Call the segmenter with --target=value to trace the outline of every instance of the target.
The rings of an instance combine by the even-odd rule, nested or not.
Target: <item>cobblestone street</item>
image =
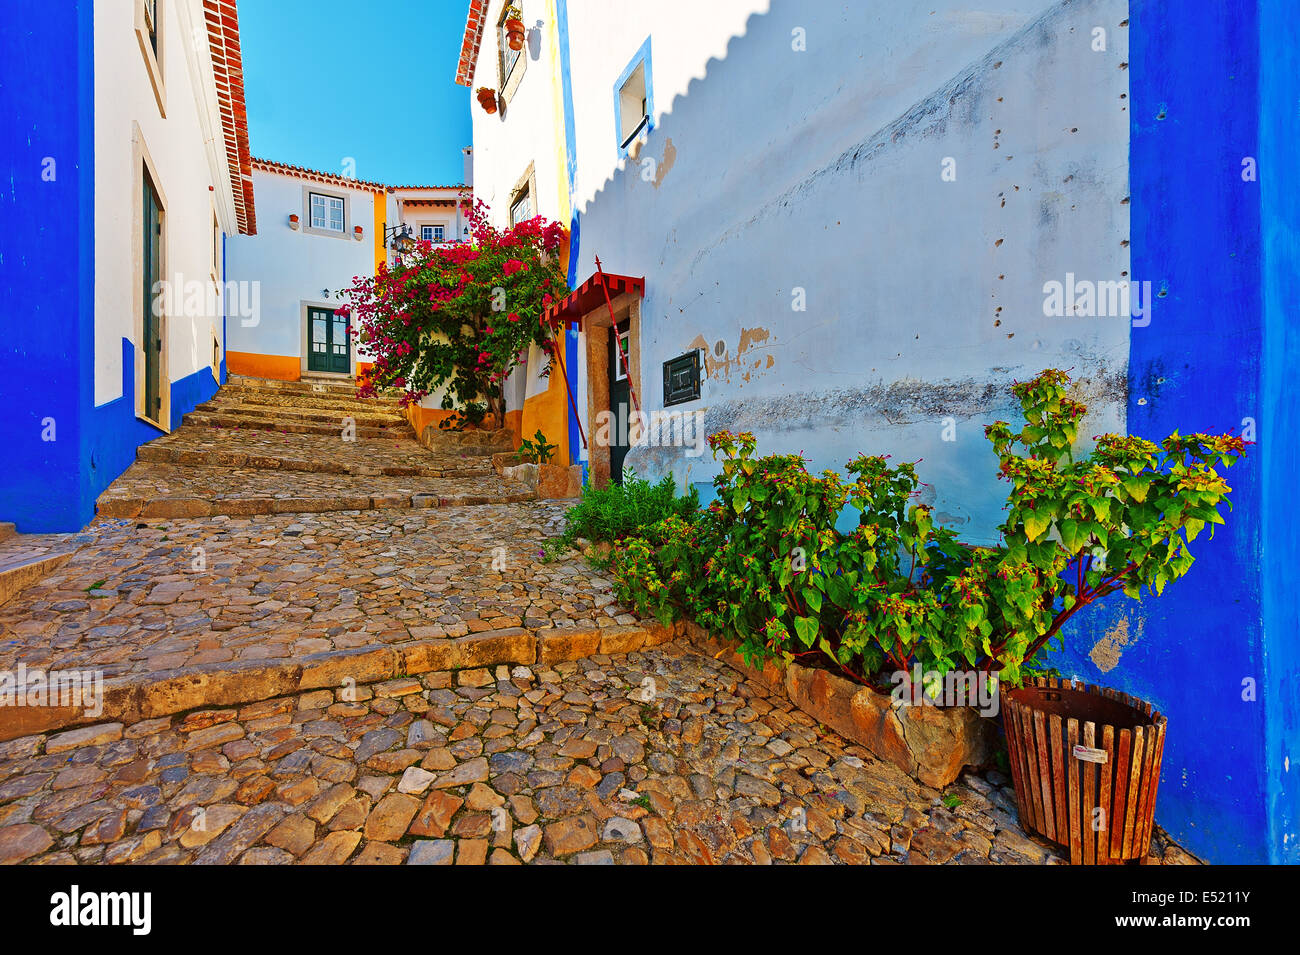
[[[1062,861],[1050,849],[1020,832],[1006,777],[968,775],[941,795],[820,728],[783,699],[768,696],[718,661],[672,644],[651,651],[545,666],[447,671],[357,688],[353,701],[343,691],[320,691],[130,726],[105,725],[0,743],[0,860],[41,862],[459,864],[573,861],[580,863],[1037,863]],[[1156,860],[1180,861],[1184,855],[1157,837]],[[655,681],[655,703],[636,700],[647,676]]]
[[[1041,863],[1062,861],[1052,849],[1020,831],[1007,777],[969,774],[940,794],[820,726],[788,702],[682,641],[628,653],[593,653],[575,661],[444,670],[287,694],[142,720],[60,728],[0,742],[0,862],[79,863],[721,863]],[[73,542],[80,547],[66,563],[0,607],[0,668],[86,669],[146,681],[242,664],[496,632],[619,632],[640,622],[613,598],[609,581],[576,556],[543,564],[539,545],[562,528],[565,503],[533,501],[533,492],[497,478],[486,457],[434,455],[388,410],[373,414],[384,434],[346,442],[323,433],[276,430],[285,421],[337,433],[336,416],[365,406],[355,400],[243,384],[175,433],[142,448],[139,461],[101,498],[103,509],[141,507],[129,516],[100,516]],[[1194,862],[1157,831],[1152,862]],[[261,430],[226,425],[252,407]]]

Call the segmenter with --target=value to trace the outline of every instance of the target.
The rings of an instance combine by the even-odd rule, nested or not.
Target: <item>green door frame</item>
[[[161,423],[162,403],[161,382],[162,318],[155,313],[155,283],[161,279],[162,229],[161,202],[149,176],[146,171],[143,175],[143,326],[142,347],[144,358],[144,415],[151,420]]]
[[[351,373],[351,339],[348,319],[333,309],[315,306],[307,306],[307,370],[313,372],[347,374]]]

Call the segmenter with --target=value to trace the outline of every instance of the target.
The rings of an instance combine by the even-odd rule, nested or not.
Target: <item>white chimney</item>
[[[473,188],[473,147],[464,147],[462,151],[464,158],[463,185]]]

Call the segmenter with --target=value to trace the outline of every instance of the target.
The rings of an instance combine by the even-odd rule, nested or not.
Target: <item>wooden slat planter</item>
[[[1006,692],[1002,706],[1009,759],[1021,823],[1027,828],[1069,849],[1071,864],[1115,864],[1145,859],[1150,845],[1167,719],[1147,702],[1115,690],[1076,682],[1039,678],[1019,689]]]

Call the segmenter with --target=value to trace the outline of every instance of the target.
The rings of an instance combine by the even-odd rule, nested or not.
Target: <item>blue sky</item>
[[[471,144],[470,90],[453,82],[468,8],[467,0],[237,0],[251,151],[253,156],[338,173],[351,156],[354,177],[391,185],[460,183],[463,178],[462,148]]]

